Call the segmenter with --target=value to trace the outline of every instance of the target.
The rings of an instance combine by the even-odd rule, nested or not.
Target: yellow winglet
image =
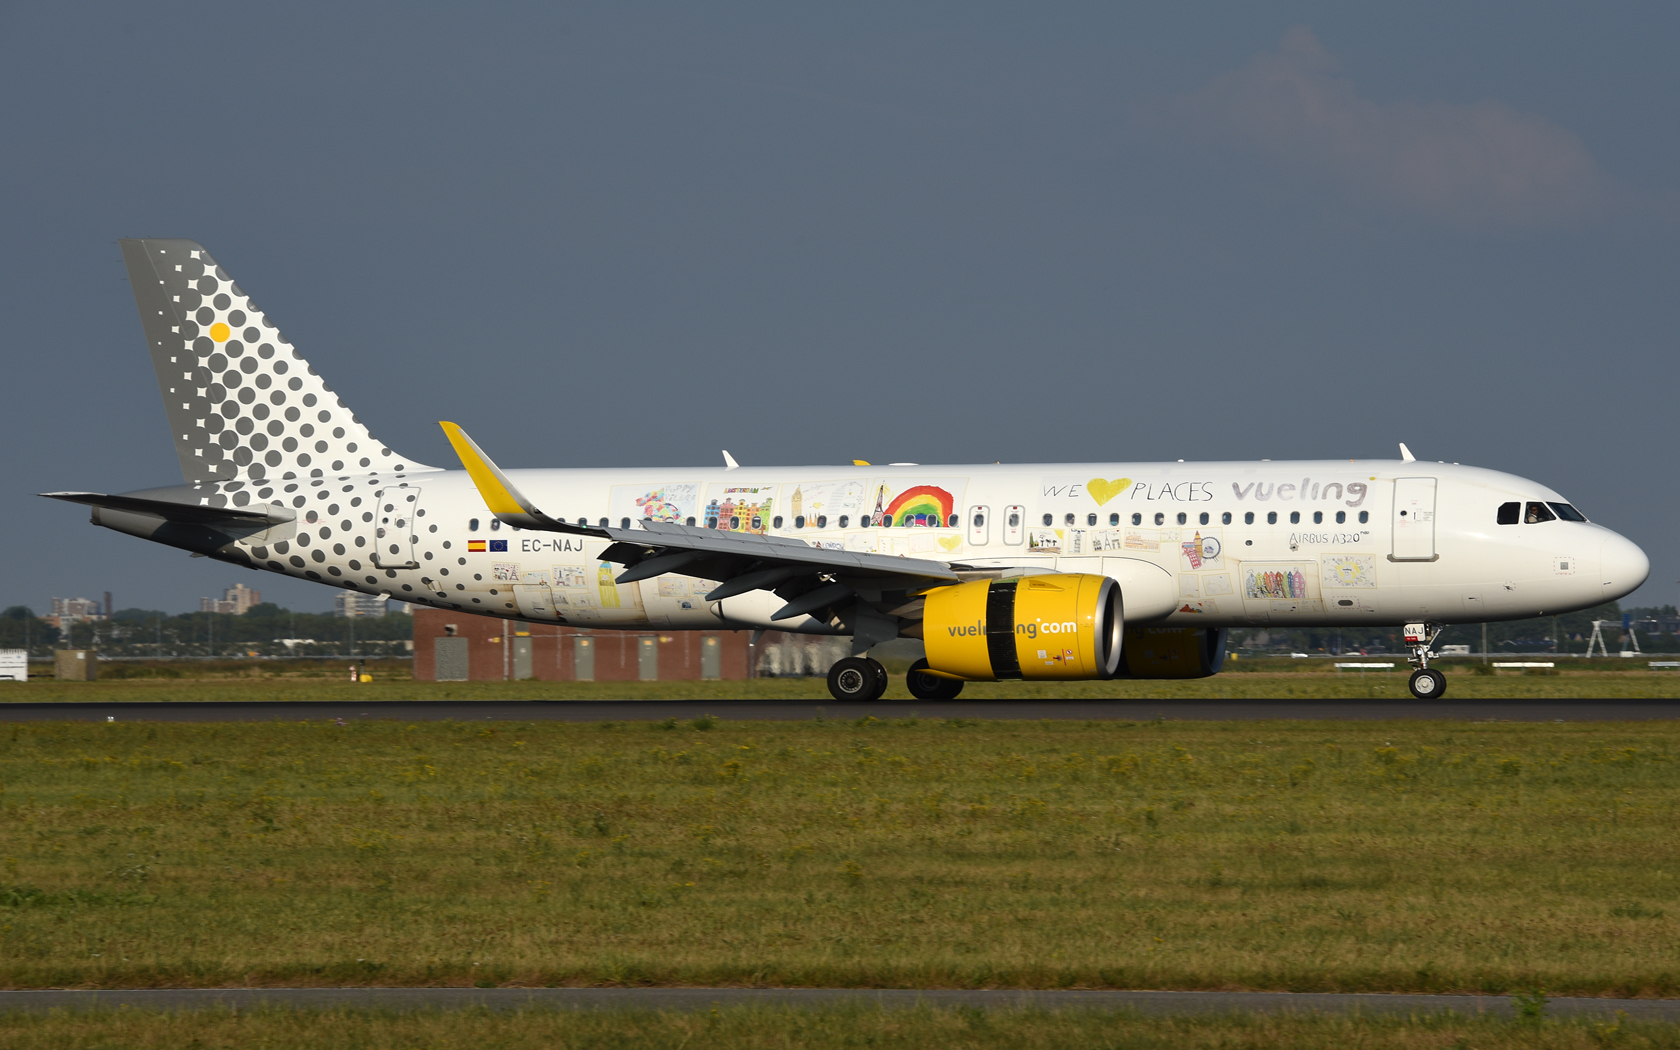
[[[523,515],[535,517],[541,516],[518,491],[501,471],[465,432],[462,428],[452,422],[440,421],[441,426],[466,470],[492,513],[499,515]]]
[[[868,461],[858,459],[854,459],[852,462],[854,466],[868,466],[873,465]]]

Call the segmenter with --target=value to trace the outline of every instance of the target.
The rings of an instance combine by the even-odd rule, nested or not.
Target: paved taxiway
[[[0,703],[0,721],[303,721],[329,719],[572,721],[577,722],[686,720],[708,714],[721,719],[797,721],[824,718],[849,721],[868,716],[884,720],[915,716],[926,718],[1102,720],[1148,721],[1158,717],[1170,720],[1321,719],[1363,720],[1438,719],[1474,721],[1613,721],[1680,718],[1680,700],[1569,700],[1442,702],[1345,700],[1163,701],[1115,700],[1035,701],[885,701],[868,704],[773,700],[387,701],[363,703],[332,701],[269,702],[265,701]]]
[[[350,988],[244,989],[50,990],[0,991],[0,1013],[10,1010],[86,1009],[123,1007],[175,1011],[220,1007],[246,1009],[262,1006],[307,1009],[352,1008],[406,1011],[479,1007],[495,1009],[612,1009],[707,1010],[713,1006],[814,1007],[854,1004],[897,1010],[916,1006],[951,1007],[1127,1010],[1157,1015],[1281,1012],[1341,1014],[1406,1015],[1450,1012],[1514,1017],[1513,1000],[1499,996],[1382,994],[1132,991],[627,988],[480,989],[472,988]],[[1680,1000],[1574,998],[1549,999],[1545,1010],[1549,1016],[1608,1016],[1620,1011],[1633,1018],[1680,1021]]]

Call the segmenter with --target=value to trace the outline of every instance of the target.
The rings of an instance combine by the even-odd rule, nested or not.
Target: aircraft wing
[[[615,579],[623,584],[672,572],[722,581],[704,597],[711,602],[759,589],[772,590],[787,603],[771,616],[775,621],[846,605],[865,592],[921,592],[930,588],[960,582],[956,571],[935,561],[817,547],[798,539],[730,532],[643,519],[639,528],[599,527],[558,521],[535,506],[455,423],[441,424],[492,513],[500,520],[515,527],[612,540],[600,557],[627,566]]]

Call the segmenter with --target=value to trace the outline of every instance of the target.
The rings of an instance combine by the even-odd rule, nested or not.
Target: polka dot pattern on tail
[[[190,240],[123,240],[121,244],[184,475],[188,483],[321,477],[353,465],[391,475],[436,470],[398,455],[375,439],[264,314],[201,246]]]

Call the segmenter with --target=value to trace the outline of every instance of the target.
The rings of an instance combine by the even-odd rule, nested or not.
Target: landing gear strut
[[[1410,652],[1409,662],[1416,668],[1410,677],[1409,688],[1414,697],[1423,700],[1437,699],[1445,695],[1446,681],[1443,673],[1428,666],[1430,660],[1439,655],[1430,649],[1443,629],[1443,625],[1430,623],[1413,623],[1405,625],[1403,630],[1405,643]]]
[[[867,657],[847,657],[836,662],[828,672],[827,683],[831,694],[836,700],[868,702],[878,699],[885,691],[889,683],[887,671],[879,662]]]

